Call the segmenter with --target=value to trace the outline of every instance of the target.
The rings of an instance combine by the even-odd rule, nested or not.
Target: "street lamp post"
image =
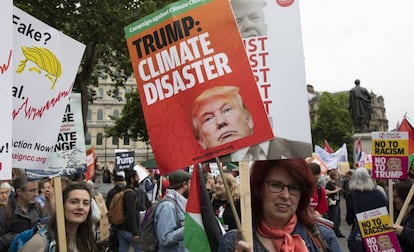
[[[105,124],[104,129],[104,136],[105,140],[104,145],[104,168],[107,167],[107,138],[106,134],[107,124]]]

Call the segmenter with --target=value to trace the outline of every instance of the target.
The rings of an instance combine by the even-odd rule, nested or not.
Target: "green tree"
[[[127,25],[161,8],[172,1],[168,0],[90,0],[14,0],[14,5],[33,16],[78,41],[86,45],[86,48],[74,84],[74,91],[81,93],[83,118],[85,131],[87,131],[86,124],[86,119],[88,108],[88,103],[94,101],[94,96],[91,88],[98,85],[98,77],[105,78],[110,78],[114,83],[114,88],[108,93],[115,98],[122,99],[118,96],[119,92],[119,88],[123,86],[127,79],[131,76],[132,68],[123,29]]]
[[[349,151],[352,135],[352,123],[348,108],[349,102],[347,94],[343,93],[334,94],[323,92],[319,98],[319,106],[316,112],[318,119],[311,127],[313,143],[323,147],[324,139],[325,139],[329,142],[330,146],[335,150],[342,146],[346,142]]]
[[[145,122],[140,100],[138,93],[137,91],[126,94],[126,103],[119,117],[115,119],[115,123],[114,127],[110,128],[106,131],[106,136],[113,136],[123,138],[127,137],[135,140],[142,141],[148,144],[149,140],[147,129],[145,126]]]

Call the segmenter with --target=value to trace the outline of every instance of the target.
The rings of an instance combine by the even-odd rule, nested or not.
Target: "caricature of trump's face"
[[[193,110],[193,124],[196,138],[204,149],[210,148],[230,142],[247,136],[253,134],[253,122],[250,113],[242,106],[241,98],[238,94],[230,93],[226,93],[227,90],[222,90],[222,92],[208,95],[197,102],[197,106]]]
[[[385,235],[382,235],[378,237],[377,241],[379,246],[381,250],[392,249],[393,247],[393,245],[389,236]]]
[[[387,167],[389,171],[398,171],[402,170],[401,161],[400,159],[396,158],[389,158],[391,159],[387,160]]]

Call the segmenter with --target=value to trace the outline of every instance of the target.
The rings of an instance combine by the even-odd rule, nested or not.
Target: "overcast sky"
[[[301,0],[300,5],[307,84],[313,85],[316,91],[327,91],[332,92],[352,89],[354,85],[354,80],[358,78],[361,82],[361,86],[376,94],[384,97],[387,118],[389,122],[389,130],[394,129],[406,113],[410,122],[414,123],[414,0],[389,1],[381,0]]]

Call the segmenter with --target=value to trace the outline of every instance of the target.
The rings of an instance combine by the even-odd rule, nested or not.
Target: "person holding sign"
[[[349,184],[349,188],[350,192],[347,199],[346,203],[347,211],[346,218],[346,222],[350,225],[352,224],[351,232],[347,240],[349,250],[354,252],[365,251],[365,248],[362,239],[361,235],[356,218],[356,214],[370,210],[388,206],[388,202],[385,196],[382,192],[377,189],[367,169],[363,167],[356,169],[351,178]]]
[[[414,238],[413,240],[414,234],[414,198],[412,198],[408,206],[408,209],[401,222],[401,225],[395,224],[393,226],[397,235],[399,243],[403,252],[414,251]],[[400,182],[395,185],[393,195],[395,209],[399,212],[400,211],[409,192],[412,185],[410,182]]]
[[[253,134],[253,120],[249,111],[243,102],[242,98],[239,93],[239,88],[235,86],[217,86],[206,90],[199,95],[193,102],[192,109],[192,120],[193,132],[196,139],[202,147],[204,149],[212,148],[226,143],[234,141]]]
[[[253,224],[253,248],[244,241],[239,241],[238,232],[233,230],[225,234],[220,244],[218,251],[283,251],[338,252],[342,251],[338,240],[332,229],[324,225],[317,222],[313,214],[309,209],[309,201],[312,195],[314,186],[313,175],[308,165],[305,160],[301,158],[289,159],[265,161],[255,161],[251,170],[251,192]]]
[[[67,186],[63,191],[63,201],[66,235],[66,242],[68,251],[84,251],[95,252],[99,251],[94,235],[92,224],[91,195],[90,187],[84,182],[74,183]],[[49,251],[49,248],[45,248],[46,241],[45,241],[43,236],[37,233],[21,248],[20,252]],[[47,235],[50,240],[49,244],[55,243],[54,238],[57,238],[57,215],[54,213],[48,223],[48,230]],[[57,242],[55,251],[59,251],[59,245]]]

